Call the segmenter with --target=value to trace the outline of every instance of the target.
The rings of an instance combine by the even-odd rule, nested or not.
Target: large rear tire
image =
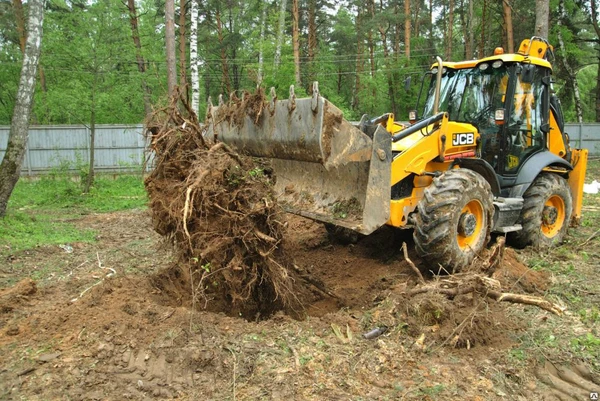
[[[431,185],[425,189],[423,197],[418,205],[418,211],[415,218],[415,227],[413,235],[417,252],[428,266],[437,272],[440,265],[450,273],[459,271],[470,264],[477,254],[481,252],[489,241],[493,210],[492,194],[489,183],[480,175],[468,169],[453,169],[434,179]]]
[[[572,214],[572,196],[567,181],[558,175],[550,173],[541,173],[534,181],[524,194],[524,203],[518,223],[524,227],[519,231],[508,234],[509,244],[517,248],[522,248],[531,245],[539,249],[548,248],[561,243],[566,235]]]

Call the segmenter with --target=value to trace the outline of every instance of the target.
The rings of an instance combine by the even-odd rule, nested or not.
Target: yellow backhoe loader
[[[500,47],[488,58],[458,62],[443,62],[439,57],[426,76],[430,81],[421,114],[410,113],[411,126],[402,126],[391,113],[372,120],[364,118],[356,125],[344,120],[342,112],[319,94],[317,83],[313,84],[312,98],[296,98],[292,86],[288,100],[278,100],[273,90],[261,113],[246,113],[243,119],[223,118],[223,100],[208,109],[208,134],[244,153],[271,159],[276,176],[275,189],[280,201],[288,211],[326,223],[327,227],[369,234],[385,224],[400,228],[412,228],[417,253],[436,271],[440,265],[449,271],[457,271],[471,263],[489,241],[490,232],[506,233],[513,246],[549,247],[561,242],[572,219],[580,219],[582,206],[582,190],[587,162],[587,149],[571,149],[559,101],[552,90],[551,46],[543,38],[533,37],[522,42],[516,54],[504,54]]]

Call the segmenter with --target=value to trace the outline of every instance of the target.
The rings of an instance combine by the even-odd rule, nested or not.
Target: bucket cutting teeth
[[[290,86],[288,100],[279,100],[273,87],[270,91],[270,100],[266,99],[262,91],[223,103],[222,95],[216,108],[209,102],[207,111],[208,135],[226,143],[240,152],[256,157],[270,158],[277,180],[275,187],[281,202],[288,210],[311,218],[350,228],[363,233],[369,233],[385,223],[389,216],[391,149],[390,134],[380,126],[372,138],[344,119],[342,111],[319,94],[318,83],[314,82],[311,98],[296,98],[294,86]],[[349,210],[343,210],[345,205],[355,205]]]

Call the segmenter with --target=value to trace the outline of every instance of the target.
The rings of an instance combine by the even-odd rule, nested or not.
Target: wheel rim
[[[553,195],[545,202],[543,211],[542,212],[542,221],[541,230],[542,234],[549,238],[555,237],[561,230],[563,226],[566,214],[566,210],[564,200],[559,195]]]
[[[484,226],[484,217],[485,215],[483,205],[477,200],[472,200],[465,205],[465,206],[462,210],[459,218],[457,230],[457,241],[460,248],[464,250],[468,248],[472,248],[479,238]]]

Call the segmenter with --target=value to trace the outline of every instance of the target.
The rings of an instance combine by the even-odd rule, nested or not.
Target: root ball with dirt
[[[223,311],[231,315],[241,315],[249,319],[267,316],[280,309],[298,311],[301,288],[296,278],[292,262],[284,250],[285,214],[277,203],[272,190],[271,178],[260,165],[250,158],[238,155],[223,143],[214,143],[203,136],[203,130],[184,99],[175,97],[168,107],[155,113],[148,125],[152,136],[152,149],[154,153],[154,167],[145,182],[149,196],[155,230],[173,242],[178,256],[177,272],[162,272],[170,280],[176,277],[182,287],[191,292],[192,303],[203,309]]]

